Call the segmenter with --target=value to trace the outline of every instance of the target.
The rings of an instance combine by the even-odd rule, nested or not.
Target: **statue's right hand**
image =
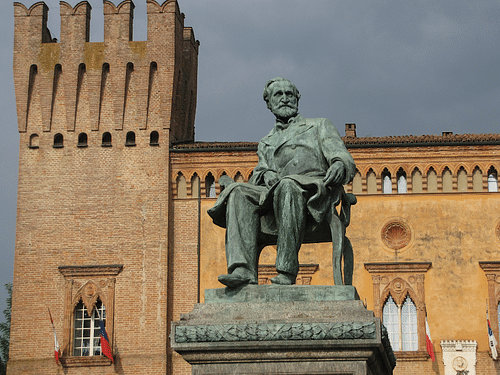
[[[270,187],[277,183],[279,178],[278,177],[277,173],[273,171],[266,171],[264,175],[264,182],[267,187]]]

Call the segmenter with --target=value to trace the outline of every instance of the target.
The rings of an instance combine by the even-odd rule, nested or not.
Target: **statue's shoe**
[[[274,284],[285,285],[291,285],[295,284],[296,277],[293,276],[288,274],[280,273],[275,277],[271,279],[271,281]]]
[[[256,282],[252,280],[252,278],[248,276],[242,275],[235,273],[230,273],[232,274],[221,275],[218,277],[218,281],[223,284],[227,286],[232,288],[248,284],[256,284]]]

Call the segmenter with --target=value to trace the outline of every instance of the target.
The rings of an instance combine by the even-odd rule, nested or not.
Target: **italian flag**
[[[430,357],[431,357],[432,361],[435,361],[435,355],[432,341],[428,324],[427,317],[425,322],[426,326],[426,349]]]
[[[54,334],[55,345],[55,349],[54,356],[56,364],[59,365],[60,349],[59,344],[58,342],[55,328],[51,314],[50,309],[48,309],[49,315],[51,322]]]

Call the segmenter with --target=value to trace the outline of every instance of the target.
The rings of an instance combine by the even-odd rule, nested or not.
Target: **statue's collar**
[[[303,117],[299,114],[296,115],[288,119],[287,122],[285,122],[280,119],[276,118],[275,128],[281,130],[288,128],[291,125],[298,123],[305,122]]]
[[[260,140],[265,144],[270,145],[276,147],[276,148],[287,142],[291,138],[309,129],[312,125],[306,123],[306,119],[299,114],[289,121],[286,128],[293,128],[293,130],[285,132],[278,132],[278,124],[276,124],[269,134]],[[282,131],[285,128],[281,128]]]

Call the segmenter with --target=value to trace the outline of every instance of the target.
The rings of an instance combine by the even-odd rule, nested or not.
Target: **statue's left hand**
[[[329,168],[323,180],[326,186],[331,186],[329,187],[341,185],[345,175],[345,168],[342,162],[338,161],[335,161]]]

